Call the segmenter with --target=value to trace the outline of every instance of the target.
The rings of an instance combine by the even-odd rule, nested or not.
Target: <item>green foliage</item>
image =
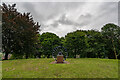
[[[32,54],[35,50],[35,48],[33,47],[37,42],[38,40],[38,36],[37,36],[39,29],[40,25],[39,27],[38,23],[36,23],[33,21],[33,17],[29,14],[31,13],[19,13],[15,7],[16,6],[15,4],[11,5],[7,5],[3,3],[2,10],[3,14],[2,12],[2,43],[3,51],[5,54],[5,59],[9,58],[8,57],[8,54],[13,53],[15,53],[12,55],[19,55],[17,56],[25,55],[26,57],[27,58],[32,55],[31,52]]]
[[[116,58],[117,60],[117,58],[119,54],[120,45],[119,47],[120,43],[119,41],[120,39],[120,27],[114,24],[110,23],[105,25],[102,27],[102,33],[104,37],[106,44],[106,48],[108,52],[108,57],[111,58]]]
[[[53,33],[47,32],[45,33],[44,33],[40,36],[39,41],[40,39],[41,50],[42,50],[44,54],[43,55],[47,56],[49,59],[52,54],[53,50],[56,46],[60,45],[60,41],[59,37],[55,34]]]
[[[78,31],[72,32],[67,34],[65,38],[66,40],[65,44],[66,42],[66,47],[67,47],[69,51],[69,55],[73,57],[74,56],[75,58],[76,54],[78,54],[82,57],[87,57],[92,58],[99,57],[99,58],[104,55],[99,55],[102,53],[104,53],[104,49],[103,51],[104,45],[101,33],[99,31],[91,30],[86,31],[80,30],[76,30]],[[103,56],[105,57],[105,55]]]
[[[99,31],[92,30],[88,30],[86,33],[86,41],[87,47],[85,51],[87,55],[85,56],[90,57],[95,57],[93,58],[97,57],[101,58],[101,55],[99,54],[104,53],[104,49],[103,51],[105,44],[104,46],[104,42],[101,34]],[[104,55],[103,54],[103,56],[104,56]]]
[[[85,44],[85,33],[81,31],[76,31],[72,33],[68,33],[65,37],[66,41],[65,43],[67,44],[65,44],[67,48],[69,53],[69,57],[74,57],[75,58],[77,54],[83,54],[84,53],[84,49],[86,45]]]

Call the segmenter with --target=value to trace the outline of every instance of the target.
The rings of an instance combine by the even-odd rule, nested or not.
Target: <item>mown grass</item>
[[[2,53],[0,53],[0,80],[2,79]]]
[[[118,78],[118,60],[109,59],[105,59],[89,58],[73,59],[67,59],[67,61],[71,64],[49,64],[53,61],[55,61],[51,58],[49,59],[43,58],[39,59],[23,59],[13,60],[9,60],[3,61],[2,65],[2,69],[3,75],[2,73],[3,78]]]

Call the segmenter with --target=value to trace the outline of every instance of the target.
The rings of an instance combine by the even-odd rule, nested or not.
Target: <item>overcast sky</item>
[[[61,37],[63,36],[63,37],[69,32],[71,32],[80,29],[84,30],[88,30],[93,29],[100,30],[102,26],[108,23],[113,23],[118,24],[118,3],[116,2],[16,2],[16,8],[21,12],[30,12],[36,22],[40,22],[38,23],[41,24],[41,33],[46,32],[51,32],[56,34]]]

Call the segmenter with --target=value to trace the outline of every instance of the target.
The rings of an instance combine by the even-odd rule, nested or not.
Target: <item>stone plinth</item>
[[[63,63],[63,55],[57,55],[57,63]]]

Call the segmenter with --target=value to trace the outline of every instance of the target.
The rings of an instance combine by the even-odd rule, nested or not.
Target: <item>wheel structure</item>
[[[52,57],[53,57],[56,62],[57,60],[57,56],[60,52],[62,54],[64,59],[62,60],[65,61],[67,59],[68,55],[67,49],[66,48],[61,46],[58,46],[53,49]]]

